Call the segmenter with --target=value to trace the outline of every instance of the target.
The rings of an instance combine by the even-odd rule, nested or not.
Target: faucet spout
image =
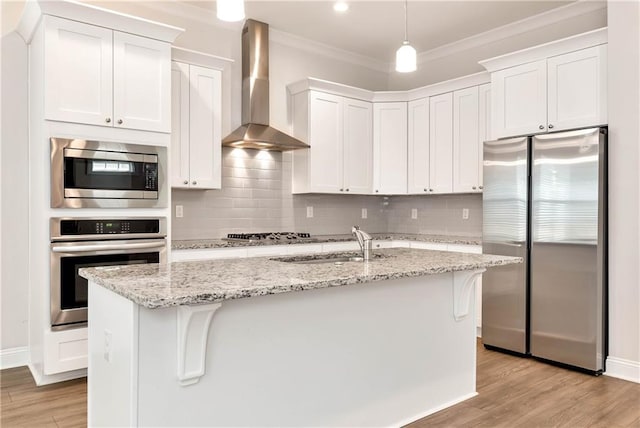
[[[366,261],[370,259],[372,251],[372,242],[373,238],[366,232],[361,230],[358,225],[352,227],[352,234],[355,235],[361,249],[363,255],[363,259]]]

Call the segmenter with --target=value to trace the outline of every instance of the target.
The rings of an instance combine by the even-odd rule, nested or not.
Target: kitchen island
[[[125,266],[82,269],[80,273],[89,280],[89,350],[88,421],[90,426],[393,426],[405,424],[475,395],[475,363],[474,282],[486,268],[523,261],[509,257],[398,248],[377,251],[369,262],[327,260],[327,254],[304,256],[195,261],[158,265]]]

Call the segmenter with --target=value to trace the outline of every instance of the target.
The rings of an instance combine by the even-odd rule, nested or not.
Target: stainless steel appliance
[[[51,138],[51,208],[65,207],[70,208],[95,207],[167,207],[166,173],[167,156],[165,147],[138,145],[74,139]]]
[[[87,322],[88,281],[78,275],[78,269],[85,267],[153,263],[166,263],[166,218],[52,218],[50,222],[51,252],[51,324],[54,329],[73,327]]]
[[[485,346],[520,353],[598,373],[603,372],[606,353],[607,242],[607,128],[593,128],[579,130],[486,142],[484,146],[483,251],[487,253],[522,256],[526,262],[518,267],[502,267],[488,270],[483,277],[483,308],[482,333]]]
[[[228,234],[227,237],[222,240],[233,241],[243,241],[247,242],[264,241],[274,241],[279,242],[296,241],[312,242],[316,240],[308,233],[284,232],[260,232],[256,233],[240,233]]]

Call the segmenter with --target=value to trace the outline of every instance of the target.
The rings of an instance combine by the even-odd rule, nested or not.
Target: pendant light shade
[[[242,21],[245,17],[244,4],[244,0],[216,0],[217,14],[217,18],[223,21],[232,22]]]
[[[396,55],[396,72],[411,72],[416,71],[417,67],[417,54],[415,49],[410,45],[408,41],[404,41],[402,46],[397,50]]]
[[[402,46],[396,51],[396,72],[412,72],[417,70],[417,54],[415,49],[409,44],[408,37],[408,19],[407,12],[408,0],[405,0],[405,37]]]

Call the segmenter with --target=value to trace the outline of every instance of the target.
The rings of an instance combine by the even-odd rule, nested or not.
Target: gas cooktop
[[[265,240],[266,241],[270,240],[275,241],[291,241],[295,240],[304,241],[314,241],[315,239],[311,237],[309,233],[281,232],[267,232],[265,233],[240,233],[228,234],[225,240],[230,241],[243,241],[248,242]]]

